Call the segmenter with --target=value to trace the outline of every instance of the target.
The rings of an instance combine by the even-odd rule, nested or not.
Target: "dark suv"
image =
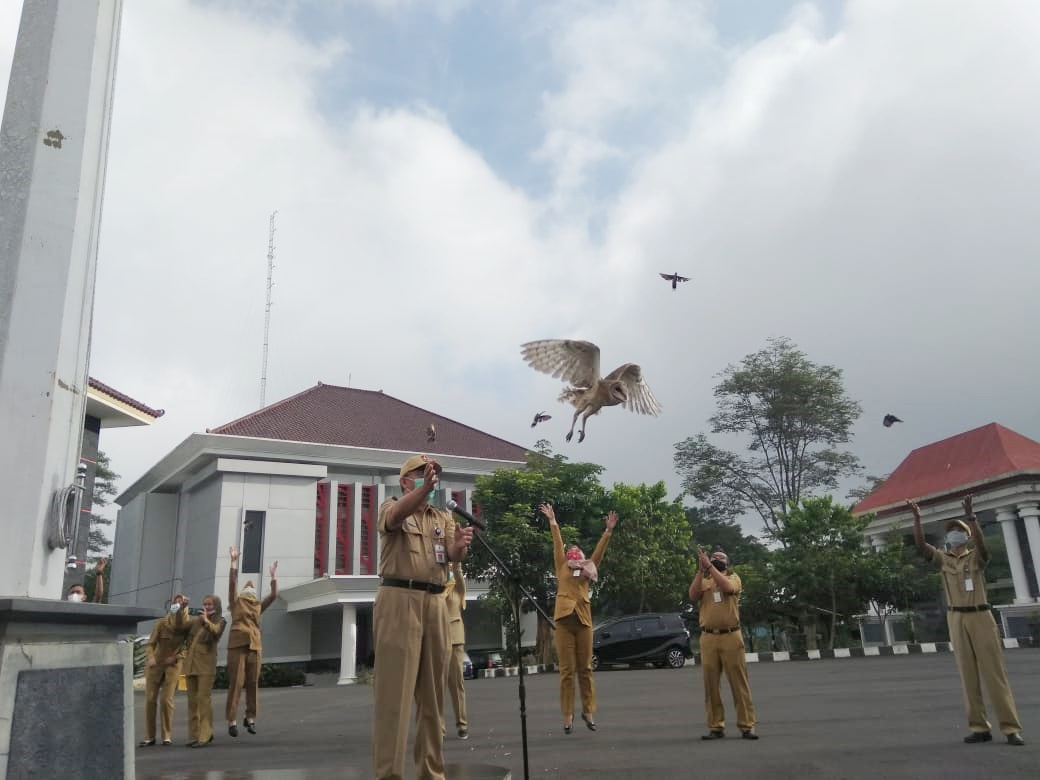
[[[593,641],[593,668],[615,664],[650,664],[659,667],[681,668],[693,655],[690,645],[690,634],[680,613],[647,613],[612,619],[594,628]]]

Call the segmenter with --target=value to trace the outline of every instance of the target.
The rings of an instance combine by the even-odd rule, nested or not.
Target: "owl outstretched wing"
[[[609,381],[617,380],[622,382],[627,392],[627,400],[622,404],[625,408],[638,413],[656,416],[662,411],[662,407],[647,384],[643,379],[640,366],[636,364],[627,363],[620,366],[609,374],[605,379]]]
[[[586,341],[553,339],[528,342],[522,345],[522,354],[525,360],[531,367],[576,386],[584,388],[592,387],[600,378],[600,350],[596,345]]]

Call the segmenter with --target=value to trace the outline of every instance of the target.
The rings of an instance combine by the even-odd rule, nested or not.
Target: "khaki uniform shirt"
[[[465,630],[461,612],[465,609],[465,584],[463,579],[456,570],[454,578],[450,580],[446,588],[445,593],[449,626],[450,641],[452,645],[461,645],[465,643]]]
[[[574,576],[574,571],[567,564],[564,546],[558,525],[550,524],[550,528],[553,536],[554,563],[557,579],[557,593],[555,602],[554,621],[574,613],[582,625],[592,627],[589,580],[583,576]],[[603,557],[612,533],[608,528],[601,537],[590,559],[598,568]]]
[[[738,597],[742,589],[742,583],[739,575],[731,572],[725,575],[734,588],[734,592],[730,595],[717,589],[715,581],[713,577],[702,578],[702,592],[700,596],[699,613],[699,623],[702,628],[713,630],[718,630],[734,628],[740,625]]]
[[[931,562],[939,570],[948,606],[955,607],[977,606],[988,603],[987,598],[984,568],[986,563],[976,549],[968,549],[958,555],[932,547]]]
[[[262,602],[253,597],[241,596],[237,594],[237,568],[232,568],[229,577],[229,610],[232,620],[227,648],[247,648],[252,651],[262,652],[260,624],[260,616],[277,598],[277,582],[274,578],[270,582],[271,590]]]
[[[176,614],[167,614],[157,622],[150,636],[146,651],[147,659],[159,665],[165,664],[171,656],[176,656],[179,662],[184,656],[185,650],[185,640],[188,634],[190,626],[186,608],[182,607]]]
[[[380,540],[380,553],[378,573],[382,577],[443,585],[447,583],[448,562],[447,555],[454,542],[454,520],[448,512],[428,506],[424,509],[407,517],[400,529],[393,531],[387,530],[387,520],[396,498],[389,498],[382,503],[379,510],[378,529]],[[438,563],[435,554],[436,544],[444,545],[444,563]]]
[[[206,623],[201,616],[197,616],[191,621],[187,649],[183,672],[186,676],[199,675],[215,675],[218,643],[226,627],[226,621],[223,617],[219,617]]]

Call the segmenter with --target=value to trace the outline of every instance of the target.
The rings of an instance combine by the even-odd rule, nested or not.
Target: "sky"
[[[993,421],[1040,440],[1040,329],[1034,321],[1040,270],[1035,204],[1040,185],[1040,47],[1040,5],[1015,2],[857,0],[820,2],[672,0],[575,0],[564,2],[445,0],[298,0],[291,2],[125,0],[97,276],[91,376],[167,413],[149,428],[105,430],[101,442],[125,488],[185,438],[259,409],[269,216],[278,210],[266,397],[269,404],[321,382],[378,390],[527,447],[543,436],[568,459],[603,464],[605,484],[665,481],[672,496],[681,490],[672,462],[675,443],[708,429],[719,372],[780,335],[792,339],[813,361],[842,368],[848,393],[865,408],[851,445],[868,474],[888,474],[914,448]],[[584,443],[563,441],[571,414],[555,400],[562,385],[523,364],[519,345],[540,338],[579,338],[600,345],[604,370],[635,361],[664,409],[657,419],[609,408],[590,419]],[[5,93],[19,15],[18,3],[0,3],[0,87]],[[658,272],[678,272],[692,280],[673,292]],[[554,418],[532,431],[531,417],[544,409]],[[906,421],[886,430],[880,419],[891,411]]]

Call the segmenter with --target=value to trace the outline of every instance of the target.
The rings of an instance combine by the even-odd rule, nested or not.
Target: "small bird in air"
[[[535,413],[531,427],[534,428],[540,423],[551,419],[551,415],[547,414],[543,412]]]
[[[660,273],[660,276],[664,279],[671,282],[671,286],[673,290],[677,289],[677,282],[685,282],[689,281],[689,278],[681,276],[677,273],[670,274]]]
[[[892,414],[886,414],[883,419],[883,423],[884,427],[891,427],[895,423],[899,423],[904,421]]]
[[[522,345],[522,354],[526,362],[537,370],[569,383],[557,400],[571,403],[576,409],[566,441],[571,441],[578,418],[583,417],[578,442],[584,441],[587,418],[606,406],[622,405],[634,412],[656,416],[663,409],[643,379],[640,366],[633,363],[623,364],[602,379],[600,375],[600,350],[595,344],[586,341],[552,339],[529,342]]]
[[[431,423],[426,430],[426,439],[428,443],[433,443],[436,439],[436,430],[434,424]]]

